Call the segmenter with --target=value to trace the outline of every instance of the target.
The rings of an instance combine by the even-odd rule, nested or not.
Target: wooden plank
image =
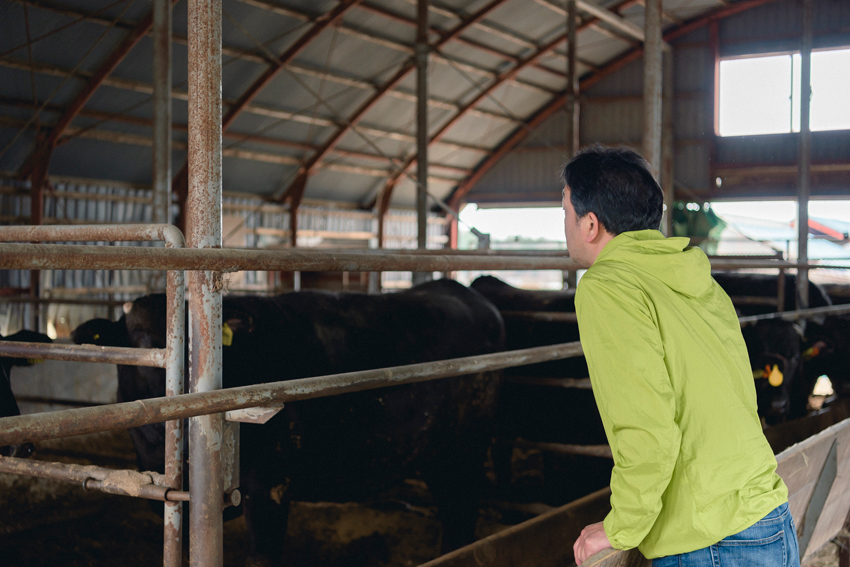
[[[836,436],[837,462],[837,470],[835,479],[806,550],[805,557],[809,556],[818,550],[835,537],[841,530],[850,510],[850,427],[845,427]]]
[[[610,509],[610,489],[606,487],[592,494],[523,523],[513,526],[425,564],[420,567],[459,567],[463,566],[514,567],[525,565],[540,567],[562,567],[574,562],[572,545],[586,525],[602,521]]]
[[[847,429],[850,424],[850,420],[846,420],[833,426],[810,438],[787,449],[777,456],[778,467],[777,472],[783,479],[788,487],[789,493],[789,505],[793,518],[799,527],[803,524],[805,513],[831,447],[837,435]]]

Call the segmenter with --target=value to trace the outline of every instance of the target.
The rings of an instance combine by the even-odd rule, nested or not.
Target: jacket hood
[[[707,293],[713,284],[710,263],[703,251],[689,246],[689,239],[682,237],[665,238],[657,229],[621,233],[609,242],[598,256],[594,265],[601,263],[608,264],[613,268],[615,263],[627,264],[631,268],[630,272],[641,272],[655,278],[676,292],[691,297],[699,297]]]

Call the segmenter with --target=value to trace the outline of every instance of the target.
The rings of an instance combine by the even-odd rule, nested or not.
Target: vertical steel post
[[[172,21],[171,0],[154,0],[153,21],[153,213],[153,223],[162,224],[170,224],[171,178],[171,92],[172,60],[171,51]]]
[[[166,341],[166,396],[180,395],[184,393],[184,358],[185,314],[184,273],[179,271],[169,271],[167,275],[167,315],[168,333]],[[183,491],[183,433],[182,420],[166,421],[165,458],[165,469],[166,483],[174,490]],[[182,535],[183,507],[181,502],[165,502],[164,528],[163,567],[180,567],[182,563]]]
[[[803,0],[803,33],[801,49],[801,112],[800,137],[798,158],[799,164],[798,187],[798,262],[808,262],[808,207],[811,184],[811,140],[810,117],[811,83],[811,60],[813,7],[812,0]],[[798,272],[797,281],[797,309],[806,309],[809,303],[808,282],[808,270],[800,268]]]
[[[428,149],[428,61],[429,54],[428,35],[428,8],[429,0],[418,0],[416,56],[417,82],[417,225],[417,248],[422,249],[427,248],[427,191]],[[427,274],[423,272],[413,272],[413,285],[427,281]]]
[[[662,116],[661,151],[661,164],[660,179],[664,194],[664,204],[666,208],[662,230],[666,236],[673,236],[673,206],[675,189],[674,188],[674,106],[673,51],[671,45],[664,43],[663,57]]]
[[[662,60],[662,41],[661,0],[645,0],[645,32],[643,110],[643,150],[644,156],[651,166],[653,174],[658,177],[660,172],[661,134]]]
[[[579,149],[579,105],[578,101],[579,89],[579,84],[576,71],[577,48],[576,43],[576,23],[577,13],[575,0],[569,0],[567,4],[567,82],[566,109],[567,118],[566,141],[566,159],[571,159]]]
[[[189,76],[189,136],[187,221],[189,246],[196,248],[221,248],[222,157],[221,46],[221,0],[189,0],[188,9]],[[222,452],[223,422],[221,414],[191,418],[190,423],[190,566],[195,567],[221,567],[223,562],[223,534],[222,515],[224,499]],[[221,273],[207,271],[191,271],[188,278],[190,323],[190,392],[200,392],[220,389],[222,385],[221,340]]]

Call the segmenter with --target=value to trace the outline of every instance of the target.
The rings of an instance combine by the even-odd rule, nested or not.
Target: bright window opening
[[[801,57],[799,53],[724,60],[720,62],[719,97],[719,135],[726,136],[786,133],[800,131]],[[811,75],[812,95],[810,110],[811,131],[850,129],[850,106],[847,102],[847,94],[850,90],[850,48],[841,50],[817,51],[812,53]]]

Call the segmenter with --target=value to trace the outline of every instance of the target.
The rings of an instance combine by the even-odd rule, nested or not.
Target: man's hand
[[[577,565],[581,565],[584,561],[601,550],[612,547],[605,532],[602,522],[587,526],[583,529],[580,536],[573,546],[575,560]]]

